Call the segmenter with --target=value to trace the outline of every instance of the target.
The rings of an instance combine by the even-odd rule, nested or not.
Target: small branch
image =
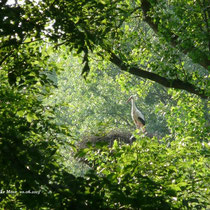
[[[0,67],[6,59],[10,56],[11,56],[14,51],[11,51],[7,54],[6,54],[0,62]]]

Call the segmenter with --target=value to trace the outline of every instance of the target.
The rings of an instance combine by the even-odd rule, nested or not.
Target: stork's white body
[[[132,95],[128,100],[128,102],[131,101],[131,116],[136,126],[136,128],[141,130],[145,132],[145,127],[144,129],[145,124],[145,120],[144,116],[137,108],[134,101],[134,97]]]

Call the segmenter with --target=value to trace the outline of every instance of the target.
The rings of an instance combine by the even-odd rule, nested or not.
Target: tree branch
[[[203,58],[195,62],[197,63],[204,67],[204,68],[208,70],[208,66],[210,66],[210,60],[209,60],[207,55],[199,49],[195,47],[191,42],[190,46],[186,49],[179,46],[178,47],[179,41],[179,36],[178,36],[170,31],[168,28],[167,31],[171,39],[170,38],[170,43],[173,47],[177,47],[182,52],[185,54],[187,54],[191,52],[195,52],[202,53],[203,57]],[[159,28],[158,26],[159,22],[158,18],[155,23],[152,18],[148,15],[148,13],[152,8],[152,6],[148,0],[141,0],[141,8],[143,12],[144,17],[144,21],[152,28],[155,33],[160,33]]]
[[[2,59],[1,61],[0,59],[0,67],[6,59],[10,56],[11,56],[14,51],[15,50],[11,51],[5,55]]]
[[[168,79],[164,77],[158,75],[154,73],[146,71],[137,67],[133,67],[126,64],[116,55],[113,53],[111,53],[110,61],[120,68],[122,70],[130,73],[137,76],[144,78],[149,79],[152,81],[154,81],[164,86],[169,88],[173,88],[177,89],[186,90],[186,91],[197,95],[201,97],[202,98],[207,99],[208,97],[204,90],[202,90],[199,88],[188,82],[184,82],[178,79]]]

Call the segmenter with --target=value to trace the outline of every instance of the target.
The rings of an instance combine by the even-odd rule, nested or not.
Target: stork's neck
[[[135,103],[133,97],[131,100],[132,109],[136,109]]]

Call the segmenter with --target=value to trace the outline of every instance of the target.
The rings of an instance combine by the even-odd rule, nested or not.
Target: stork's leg
[[[137,125],[137,129],[138,129],[144,133],[146,132],[145,126],[141,123],[139,122],[137,122],[136,127]]]

